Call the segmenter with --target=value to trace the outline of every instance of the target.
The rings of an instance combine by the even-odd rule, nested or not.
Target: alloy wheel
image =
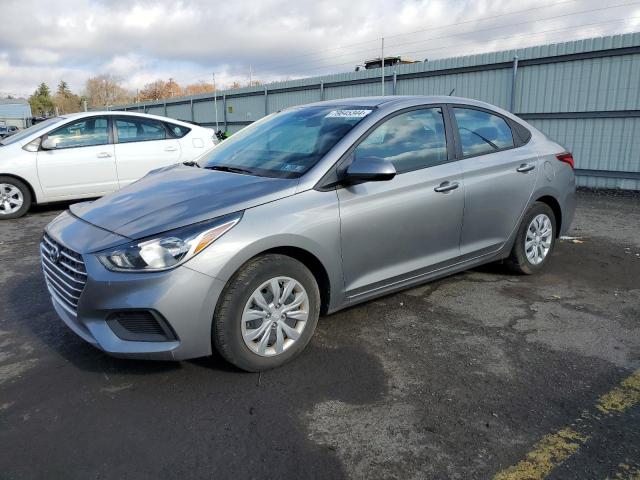
[[[525,240],[525,251],[527,259],[531,264],[536,265],[542,263],[550,251],[553,235],[553,227],[550,218],[545,214],[538,214],[532,220],[527,229]]]
[[[15,185],[4,183],[0,183],[0,215],[7,215],[15,213],[23,207],[24,201],[22,192]]]

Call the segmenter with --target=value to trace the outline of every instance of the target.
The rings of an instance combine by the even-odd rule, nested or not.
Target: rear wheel
[[[555,245],[556,229],[556,220],[552,209],[546,204],[539,202],[534,202],[524,216],[518,231],[517,236],[510,255],[506,262],[511,269],[521,274],[533,274],[541,270],[548,261]]]
[[[12,219],[20,217],[26,214],[31,205],[32,199],[30,190],[23,182],[12,177],[0,176],[0,220]]]
[[[256,372],[277,367],[294,358],[306,347],[316,327],[320,309],[320,296],[317,283],[312,273],[300,262],[284,255],[268,254],[254,259],[245,265],[232,277],[222,294],[214,318],[212,335],[215,348],[226,360],[244,370]]]

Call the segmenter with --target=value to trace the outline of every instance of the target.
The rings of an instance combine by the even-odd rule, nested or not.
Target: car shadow
[[[34,340],[42,343],[50,351],[60,356],[78,368],[88,372],[145,375],[161,374],[182,369],[189,365],[204,369],[225,373],[245,373],[227,361],[214,351],[211,356],[184,361],[166,361],[119,358],[111,356],[86,342],[76,335],[57,315],[51,303],[50,296],[40,269],[36,268],[15,278],[7,292],[8,301],[4,306],[5,317],[11,320],[17,330],[21,330]],[[4,323],[3,329],[12,329],[11,324]]]
[[[118,371],[123,373],[144,375],[164,372],[181,368],[179,362],[161,361],[142,361],[134,359],[113,358],[82,340],[59,319],[52,305],[41,271],[37,268],[23,273],[12,282],[8,292],[8,301],[4,306],[5,318],[14,324],[15,329],[44,344],[48,350],[56,353],[82,370],[96,372]],[[11,325],[5,322],[3,328],[12,330]]]
[[[133,469],[132,478],[208,478],[214,470],[217,478],[299,478],[347,478],[344,466],[331,439],[324,438],[324,425],[336,420],[332,417],[325,418],[325,409],[344,404],[369,405],[387,394],[388,382],[380,360],[335,327],[330,345],[320,339],[313,340],[295,360],[280,368],[258,374],[242,372],[215,355],[185,362],[161,362],[113,358],[89,345],[67,328],[54,312],[43,278],[34,261],[27,271],[18,272],[0,295],[2,302],[2,330],[10,332],[18,352],[23,346],[32,366],[4,388],[2,394],[8,399],[17,399],[7,420],[8,430],[19,432],[20,442],[13,442],[5,454],[12,459],[14,476],[29,477],[35,471],[46,471],[55,478],[112,478],[111,465],[127,465]],[[26,424],[24,415],[32,415]],[[51,454],[33,454],[47,450]],[[69,461],[75,465],[69,472]]]

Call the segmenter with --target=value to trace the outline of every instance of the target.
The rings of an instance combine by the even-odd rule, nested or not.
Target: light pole
[[[384,37],[382,37],[381,40],[381,93],[383,97],[385,94],[385,69],[384,48]]]
[[[214,102],[215,118],[216,132],[218,132],[219,128],[218,120],[217,99],[216,83],[215,78],[215,73],[216,72],[212,73],[213,86]]]

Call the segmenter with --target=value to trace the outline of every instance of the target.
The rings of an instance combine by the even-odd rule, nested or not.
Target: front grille
[[[117,336],[123,340],[138,341],[166,341],[175,340],[175,334],[158,313],[154,313],[147,310],[128,310],[124,311],[112,312],[107,318],[107,323]]]
[[[64,308],[75,316],[77,312],[78,301],[86,283],[87,277],[86,269],[81,255],[55,241],[45,233],[40,246],[42,269],[50,292],[60,304]]]

